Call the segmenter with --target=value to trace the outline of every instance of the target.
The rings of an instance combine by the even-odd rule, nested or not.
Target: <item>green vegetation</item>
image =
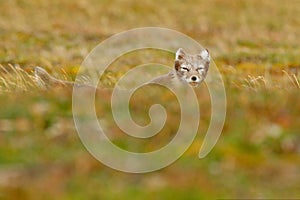
[[[300,67],[300,1],[294,0],[283,2],[279,0],[265,1],[232,0],[180,1],[175,0],[157,1],[150,0],[82,1],[55,0],[51,1],[16,0],[14,1],[0,1],[0,42],[0,199],[159,199],[286,198],[300,198],[299,188],[300,184],[300,77],[299,73]],[[188,35],[210,50],[212,57],[223,76],[227,94],[227,116],[224,130],[215,148],[205,159],[199,160],[197,155],[210,119],[210,100],[204,84],[198,90],[201,107],[201,125],[197,138],[187,152],[177,162],[162,170],[144,175],[128,174],[115,171],[103,165],[91,156],[81,143],[74,126],[72,115],[71,90],[57,90],[45,91],[36,87],[32,72],[33,66],[43,66],[55,76],[64,79],[74,79],[81,63],[90,50],[103,40],[116,33],[133,28],[145,26],[157,26],[175,29]],[[170,107],[171,117],[162,134],[147,141],[131,140],[111,124],[112,139],[117,144],[127,149],[146,151],[157,149],[168,142],[177,128],[176,105],[167,105],[172,95],[163,91],[158,102]],[[113,63],[103,84],[113,85],[124,72],[138,64],[145,63],[151,60],[168,65],[172,65],[174,55],[164,52],[146,51],[124,56]],[[137,94],[136,101],[144,104],[133,103],[133,117],[139,124],[147,124],[147,110],[157,96],[146,99]],[[97,108],[98,116],[112,118],[108,113],[109,106],[99,102]]]

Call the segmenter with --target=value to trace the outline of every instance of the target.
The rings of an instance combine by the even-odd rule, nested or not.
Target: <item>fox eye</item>
[[[189,71],[190,70],[186,67],[182,67],[181,69],[185,71]]]
[[[203,71],[205,69],[204,66],[201,65],[195,70],[199,71]]]

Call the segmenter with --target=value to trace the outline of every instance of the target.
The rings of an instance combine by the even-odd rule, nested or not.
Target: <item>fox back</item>
[[[182,48],[179,48],[176,53],[174,64],[174,69],[170,73],[156,78],[148,83],[163,83],[176,85],[189,84],[194,87],[198,86],[205,78],[207,74],[209,68],[210,62],[210,56],[208,50],[203,50],[198,54],[194,55],[186,53]],[[58,86],[63,86],[61,87],[70,86],[74,86],[74,82],[65,81],[57,79],[52,76],[44,69],[40,67],[35,67],[35,77],[36,75],[38,85],[44,88],[50,88]]]

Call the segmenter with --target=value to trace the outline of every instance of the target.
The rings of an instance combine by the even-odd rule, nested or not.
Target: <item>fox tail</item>
[[[38,66],[34,68],[34,74],[36,79],[37,85],[43,88],[46,88],[58,86],[65,86],[69,83],[67,81],[63,81],[55,78],[48,73],[44,68]]]

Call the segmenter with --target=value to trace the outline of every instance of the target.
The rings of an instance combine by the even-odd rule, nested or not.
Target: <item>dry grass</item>
[[[33,75],[32,73],[29,73],[24,70],[19,66],[14,66],[10,64],[9,63],[8,67],[3,67],[3,65],[0,65],[0,91],[1,93],[6,92],[11,92],[26,91],[26,92],[34,88],[36,88],[36,79]]]
[[[248,77],[244,79],[245,83],[241,85],[244,86],[244,87],[254,91],[262,90],[287,90],[300,89],[299,81],[299,77],[296,76],[296,74],[291,74],[284,70],[282,70],[282,74],[279,78],[276,74],[276,78],[269,76],[271,75],[259,76],[254,76],[248,75]]]

